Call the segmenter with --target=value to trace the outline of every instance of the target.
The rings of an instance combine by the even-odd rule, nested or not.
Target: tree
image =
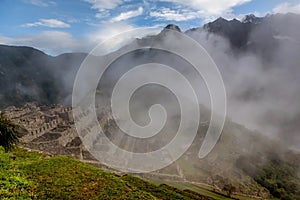
[[[7,152],[12,149],[15,144],[19,141],[18,133],[17,128],[18,130],[18,126],[15,124],[2,113],[0,113],[0,147],[1,145],[4,149],[6,153]]]
[[[232,193],[236,191],[236,189],[233,185],[228,183],[229,184],[225,184],[223,188],[224,191],[227,192],[227,196],[231,197]]]

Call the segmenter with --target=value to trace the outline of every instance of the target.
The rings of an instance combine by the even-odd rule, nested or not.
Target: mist
[[[228,101],[228,115],[232,120],[245,126],[250,129],[259,131],[266,135],[276,138],[290,147],[299,149],[300,139],[299,135],[300,93],[300,82],[299,78],[300,72],[300,36],[298,27],[300,18],[299,15],[293,15],[288,22],[282,15],[276,15],[265,18],[267,19],[255,28],[250,34],[247,46],[238,50],[231,46],[228,39],[208,33],[204,30],[190,33],[190,35],[205,47],[213,58],[220,70],[223,77],[227,93]]]
[[[300,140],[298,131],[300,127],[299,117],[300,113],[300,81],[299,77],[300,73],[299,63],[300,51],[299,15],[278,15],[266,16],[264,21],[253,28],[249,35],[246,46],[238,48],[233,45],[228,38],[212,33],[203,28],[187,30],[186,34],[201,44],[213,59],[220,71],[225,84],[227,95],[227,116],[233,121],[243,125],[252,130],[256,130],[274,139],[279,140],[290,148],[299,149]],[[210,108],[210,101],[209,94],[204,81],[189,63],[175,55],[152,49],[151,45],[158,43],[162,47],[174,42],[179,47],[182,41],[164,29],[159,35],[143,37],[132,42],[115,52],[99,57],[100,61],[120,52],[129,46],[137,48],[145,42],[151,48],[148,50],[137,50],[118,59],[105,74],[104,79],[100,85],[105,88],[103,92],[111,91],[114,83],[127,71],[135,66],[149,62],[161,63],[172,67],[188,78],[195,90],[202,92],[196,94],[200,103]],[[53,78],[55,87],[50,89],[59,97],[53,98],[54,94],[50,95],[54,100],[44,101],[46,95],[37,87],[17,83],[16,89],[21,90],[21,94],[28,96],[28,100],[34,100],[43,103],[59,103],[65,105],[71,105],[73,84],[80,65],[87,54],[64,54],[54,57],[45,55],[41,57],[34,53],[27,58],[33,59],[47,70],[48,75]],[[149,108],[152,90],[148,88],[144,96],[138,95],[140,99],[132,104],[132,111],[136,112],[136,120],[142,121],[148,120],[147,108]],[[168,96],[168,104],[174,103],[173,109],[168,106],[168,116],[175,117],[179,114],[176,99],[170,101]],[[155,94],[157,101],[161,102],[165,95],[159,95]],[[139,111],[133,107],[142,108],[144,104],[146,109]],[[183,87],[174,82],[175,86],[184,91]],[[186,52],[194,53],[194,49],[185,49]],[[17,81],[12,76],[9,81],[13,83]],[[167,77],[161,74],[155,74],[163,78]],[[46,80],[47,84],[51,84],[51,80]],[[114,43],[109,49],[114,49]],[[153,71],[149,67],[149,74]],[[144,115],[145,119],[139,116]],[[209,117],[205,116],[204,121]],[[59,90],[54,89],[59,86]]]
[[[231,44],[228,38],[209,32],[204,28],[189,31],[185,33],[201,44],[213,59],[220,71],[223,78],[227,94],[227,115],[232,121],[240,124],[253,131],[258,131],[274,140],[291,149],[300,149],[299,125],[300,107],[300,81],[299,77],[300,73],[299,63],[300,53],[300,36],[298,28],[300,18],[298,14],[287,17],[283,15],[273,15],[267,17],[250,32],[246,46],[238,48]],[[146,43],[150,48],[149,50],[137,50],[122,56],[112,63],[99,83],[101,92],[109,99],[114,86],[120,77],[133,67],[150,62],[164,64],[177,70],[188,79],[196,91],[202,91],[197,96],[201,104],[210,109],[210,97],[204,81],[190,64],[181,58],[168,52],[152,49],[150,47],[158,44],[162,47],[175,42],[178,47],[183,48],[182,41],[171,32],[165,29],[159,35],[140,38],[129,44],[130,48],[137,48]],[[139,95],[130,102],[130,109],[133,119],[144,125],[149,122],[148,110],[154,102],[160,102],[167,105],[168,117],[175,119],[180,114],[176,98],[165,97],[167,92],[162,92],[165,88],[160,88],[161,94],[154,91],[158,88],[149,87],[143,92],[139,91]],[[99,63],[114,54],[119,54],[129,48],[125,46],[119,50],[99,59]],[[176,130],[176,121],[169,121],[169,130]],[[110,107],[110,102],[102,99],[100,103],[104,107]],[[155,76],[165,79],[166,75],[157,73]],[[195,49],[183,49],[193,55]],[[173,82],[181,90],[185,90],[185,87]],[[203,116],[203,121],[207,121],[210,116]],[[153,74],[153,70],[149,68],[147,74]],[[73,76],[66,82],[72,84]],[[71,84],[67,88],[72,88]]]

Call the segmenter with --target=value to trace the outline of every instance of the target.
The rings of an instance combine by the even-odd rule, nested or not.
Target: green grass
[[[122,179],[137,187],[139,189],[149,192],[156,197],[163,200],[174,199],[178,200],[183,199],[181,200],[188,199],[202,199],[200,198],[207,199],[213,199],[208,197],[207,197],[195,192],[191,191],[187,191],[181,190],[171,186],[164,184],[156,185],[147,181],[128,175],[124,175],[126,176],[122,176]]]
[[[199,194],[181,190],[165,185],[156,185],[149,182],[129,175],[119,176],[104,171],[92,166],[68,157],[64,156],[49,157],[45,155],[33,152],[29,152],[23,149],[19,148],[14,149],[11,153],[6,153],[0,147],[0,199],[212,199]]]
[[[177,188],[184,191],[193,191],[204,196],[209,197],[216,200],[231,200],[232,198],[227,197],[225,192],[220,191],[216,191],[211,187],[207,185],[203,184],[193,184],[188,182],[180,181],[170,181],[162,180],[155,178],[150,178],[152,179],[148,180],[157,185],[160,185],[164,183],[169,185],[175,188]],[[257,200],[257,198],[254,198],[246,196],[234,194],[231,196],[236,199],[245,200]],[[274,198],[273,198],[272,200],[278,200]]]
[[[207,187],[193,184],[185,182],[166,181],[164,181],[156,179],[151,179],[151,182],[158,184],[166,183],[167,184],[176,188],[186,191],[193,191],[198,193],[204,196],[206,196],[216,200],[230,200],[232,199],[221,194],[211,191],[212,189]]]

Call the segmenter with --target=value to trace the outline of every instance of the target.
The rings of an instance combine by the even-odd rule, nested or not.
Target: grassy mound
[[[29,152],[19,148],[14,149],[12,153],[4,153],[4,149],[0,148],[0,199],[210,199],[197,193],[189,193],[169,186],[163,185],[158,186],[141,179],[129,175],[119,176],[103,171],[95,167],[88,165],[76,160],[65,156],[49,157],[45,155],[34,152]]]

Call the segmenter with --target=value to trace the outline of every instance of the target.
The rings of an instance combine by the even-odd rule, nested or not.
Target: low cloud
[[[43,31],[37,34],[18,37],[12,37],[0,36],[0,44],[22,46],[30,46],[41,50],[47,53],[47,54],[56,55],[69,52],[90,52],[95,46],[112,37],[119,34],[118,38],[111,41],[109,46],[102,45],[100,49],[104,52],[97,52],[100,54],[106,54],[120,48],[136,38],[140,38],[147,35],[152,34],[157,34],[161,30],[160,26],[151,27],[149,30],[141,29],[131,25],[124,23],[120,22],[118,23],[113,23],[99,24],[97,30],[84,36],[81,38],[76,38],[71,34],[67,32],[61,31]]]
[[[273,13],[280,13],[284,14],[289,13],[293,13],[300,14],[300,3],[298,4],[292,4],[287,2],[285,3],[280,4],[273,9]]]
[[[91,33],[86,36],[86,40],[95,45],[97,45],[106,40],[118,35],[118,37],[115,37],[114,40],[110,40],[109,43],[106,42],[105,44],[109,44],[109,46],[105,46],[103,43],[100,49],[100,47],[97,48],[102,52],[96,52],[101,55],[103,55],[113,51],[115,51],[120,48],[129,43],[136,38],[141,38],[147,35],[152,34],[156,34],[162,29],[159,26],[149,27],[150,29],[149,30],[145,29],[142,27],[137,27],[124,23],[121,22],[117,23],[107,23],[99,27],[98,31]]]
[[[283,15],[275,15],[268,18],[255,29],[250,34],[247,50],[235,52],[229,42],[228,39],[201,31],[189,32],[190,36],[199,41],[211,55],[221,71],[225,83],[228,100],[228,115],[233,121],[243,125],[253,130],[256,129],[263,133],[281,141],[290,147],[300,150],[299,125],[300,113],[299,104],[300,100],[299,83],[299,61],[300,51],[299,22],[299,16],[293,15],[286,15],[285,19]],[[270,27],[277,31],[270,32]]]
[[[69,28],[70,26],[70,25],[62,21],[55,19],[40,19],[39,21],[31,23],[27,23],[21,26],[26,27],[36,27],[41,26],[53,28]]]
[[[55,55],[68,52],[79,51],[80,51],[87,48],[83,47],[80,42],[76,39],[70,34],[66,32],[58,31],[44,31],[36,35],[31,35],[19,37],[8,37],[0,36],[0,43],[3,44],[11,45],[24,46],[29,46],[37,48],[49,54]]]

